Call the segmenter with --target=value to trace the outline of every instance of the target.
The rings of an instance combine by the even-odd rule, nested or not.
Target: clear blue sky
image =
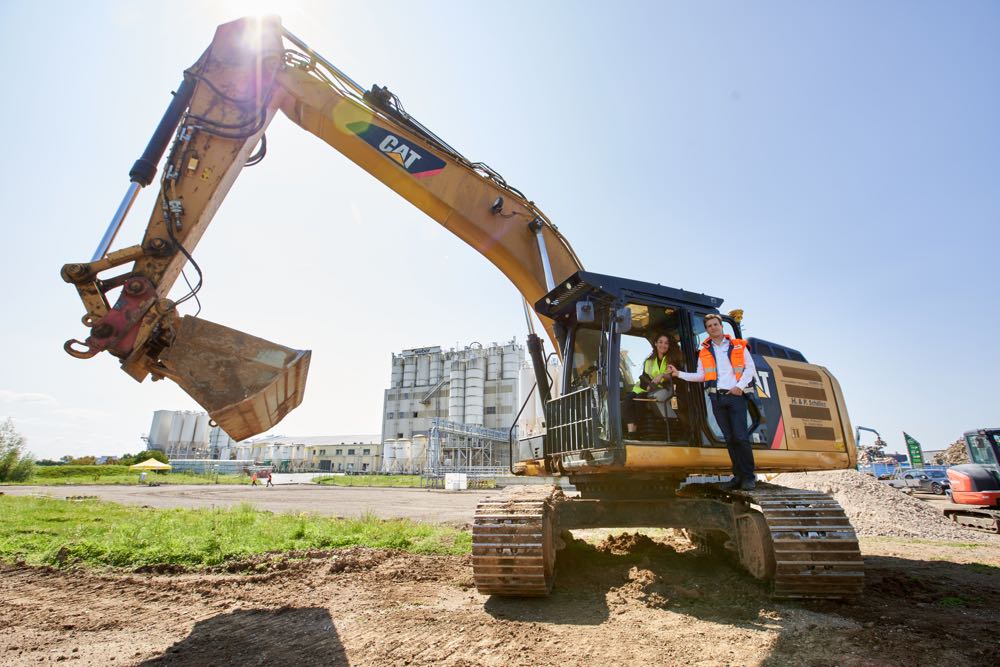
[[[89,259],[127,184],[127,171],[144,146],[184,68],[195,62],[219,23],[253,12],[281,12],[286,26],[364,85],[388,84],[410,112],[471,159],[486,161],[543,208],[569,238],[588,269],[711,293],[746,311],[746,333],[788,344],[835,372],[843,387],[853,423],[877,428],[901,452],[904,429],[930,449],[942,447],[968,428],[1000,424],[993,339],[1000,328],[997,252],[1000,236],[1000,4],[993,2],[686,2],[505,2],[57,2],[8,0],[0,6],[4,147],[0,168],[3,310],[0,417],[11,416],[38,456],[136,451],[156,409],[197,409],[192,400],[167,382],[135,384],[108,355],[80,362],[61,352],[63,340],[84,335],[79,298],[57,275],[62,263]],[[337,153],[279,116],[269,129],[269,156],[241,177],[195,253],[206,273],[202,317],[314,353],[306,401],[276,431],[296,435],[378,432],[391,352],[407,347],[525,338],[518,294],[492,265]],[[150,189],[139,201],[115,247],[138,241],[154,199]]]

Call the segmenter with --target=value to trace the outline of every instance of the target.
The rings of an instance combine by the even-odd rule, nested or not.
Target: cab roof
[[[625,302],[648,303],[668,303],[695,307],[712,311],[717,310],[723,304],[723,299],[667,286],[584,271],[579,271],[564,280],[535,304],[535,311],[554,320],[561,315],[574,312],[576,302],[583,300],[589,300],[601,303]]]

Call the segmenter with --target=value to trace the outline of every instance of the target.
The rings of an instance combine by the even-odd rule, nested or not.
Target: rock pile
[[[945,450],[934,455],[931,461],[937,465],[946,465],[950,466],[970,463],[964,439],[960,438]]]
[[[959,528],[932,506],[869,476],[853,470],[795,473],[783,473],[770,480],[774,484],[795,488],[813,490],[831,494],[842,506],[858,534],[862,536],[885,536],[973,542],[996,543],[996,538],[984,533]]]

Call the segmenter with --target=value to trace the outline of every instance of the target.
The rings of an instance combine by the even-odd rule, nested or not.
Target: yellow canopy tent
[[[156,459],[150,458],[147,461],[130,466],[130,470],[136,470],[141,471],[145,470],[150,471],[160,471],[171,470],[171,465],[157,461]]]

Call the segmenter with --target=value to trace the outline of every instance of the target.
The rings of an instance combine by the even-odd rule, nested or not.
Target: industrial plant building
[[[237,444],[234,449],[237,458],[252,460],[258,465],[272,466],[278,472],[328,471],[333,472],[375,472],[381,468],[382,448],[378,435],[372,434],[294,437],[280,436],[269,436]]]
[[[382,439],[384,449],[381,469],[386,472],[425,472],[495,470],[506,468],[510,461],[508,446],[509,431],[520,405],[519,377],[525,362],[524,348],[512,339],[509,343],[484,346],[478,343],[445,351],[439,346],[409,349],[393,355],[390,385],[384,392]]]
[[[208,414],[204,412],[157,410],[154,414],[147,440],[147,448],[163,451],[171,459],[205,459],[228,460],[232,458],[233,448],[236,443],[219,426],[212,426]]]

